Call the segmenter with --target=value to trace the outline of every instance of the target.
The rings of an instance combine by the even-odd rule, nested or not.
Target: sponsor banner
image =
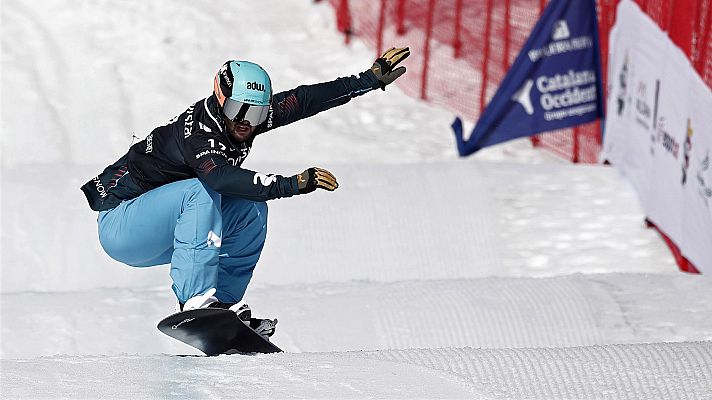
[[[611,162],[635,188],[643,208],[649,219],[679,247],[683,255],[702,272],[712,273],[712,175],[709,155],[712,145],[712,92],[697,74],[684,54],[650,18],[632,1],[624,0],[619,3],[615,24],[611,35],[608,71],[609,80],[604,142],[602,158]]]
[[[684,246],[683,254],[696,265],[701,272],[712,274],[712,117],[710,113],[712,109],[712,93],[698,74],[693,74],[690,87],[689,118],[686,122],[684,151],[681,165],[684,172],[683,177],[684,205],[683,218],[684,234],[683,241],[690,244]]]
[[[552,0],[547,6],[516,59],[467,140],[463,138],[462,122],[458,117],[453,124],[459,154],[464,157],[485,147],[523,136],[574,126],[593,121],[603,115],[599,49],[595,0]]]

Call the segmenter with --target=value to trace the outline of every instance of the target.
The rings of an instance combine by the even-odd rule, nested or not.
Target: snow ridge
[[[712,392],[712,342],[668,343],[596,346],[569,348],[508,349],[481,349],[463,348],[388,350],[367,352],[280,354],[255,356],[179,357],[166,355],[144,356],[58,356],[24,360],[2,360],[3,380],[3,397],[37,398],[62,396],[73,398],[96,397],[119,398],[287,398],[430,398],[539,399],[709,399]],[[36,385],[38,370],[42,373],[43,386]]]
[[[429,349],[373,352],[368,354],[369,358],[419,365],[465,377],[472,382],[476,390],[489,398],[586,399],[671,399],[712,398],[712,342],[683,342],[627,345],[612,345],[566,348],[512,349]]]

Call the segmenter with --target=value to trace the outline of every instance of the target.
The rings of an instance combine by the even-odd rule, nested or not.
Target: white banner
[[[712,163],[710,159],[712,147],[712,92],[696,72],[684,54],[655,23],[631,0],[623,0],[618,4],[616,22],[611,32],[609,46],[607,114],[602,158],[610,161],[635,187],[644,210],[649,219],[671,238],[685,256],[703,273],[712,273]]]

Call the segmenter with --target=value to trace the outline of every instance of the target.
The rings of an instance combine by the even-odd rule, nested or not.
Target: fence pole
[[[580,130],[578,126],[574,126],[572,134],[573,134],[572,159],[570,160],[574,163],[578,163],[580,159],[579,155],[580,147],[580,134],[581,134]]]
[[[484,45],[482,67],[482,78],[480,94],[480,115],[484,111],[486,98],[486,90],[488,83],[488,69],[491,35],[491,24],[492,16],[493,0],[488,0],[486,8],[486,22],[485,26]]]
[[[510,16],[511,0],[505,0],[505,15],[504,20],[505,24],[504,29],[504,48],[503,63],[505,74],[508,72],[509,67],[509,63],[510,41],[510,27],[511,25]]]
[[[673,12],[672,13],[673,3],[671,2],[665,2],[667,3],[661,6],[661,13],[660,17],[659,24],[662,30],[668,33],[668,37],[670,34],[670,27],[672,22],[672,18]]]
[[[541,140],[538,135],[531,135],[530,138],[532,145],[535,147],[539,146]],[[539,16],[541,16],[546,5],[546,0],[540,0],[539,9]]]
[[[639,3],[640,7],[643,11],[645,13],[649,15],[648,4],[647,0],[640,0]],[[615,5],[612,6],[615,7]]]
[[[340,0],[337,10],[337,22],[338,28],[344,35],[344,42],[347,46],[350,42],[350,38],[353,32],[352,31],[350,9],[348,0]]]
[[[455,25],[454,30],[455,32],[453,40],[454,57],[458,59],[461,55],[462,40],[461,39],[461,22],[462,14],[463,0],[457,0],[455,7]]]
[[[599,42],[601,62],[602,67],[601,72],[602,86],[604,93],[598,94],[605,99],[606,98],[607,82],[607,69],[608,47],[608,34],[610,29],[608,17],[610,5],[604,0],[598,1],[600,15],[598,15],[600,23],[599,24]]]
[[[385,16],[386,0],[381,0],[380,5],[379,18],[377,30],[377,47],[376,45],[377,50],[376,57],[380,57],[383,52],[383,37],[385,21]]]
[[[675,0],[671,5],[668,18],[668,30],[670,38],[681,48],[689,60],[693,60],[693,33],[695,29],[695,23],[698,18],[696,14],[699,8],[694,6],[693,0]]]
[[[396,18],[397,28],[396,30],[397,34],[402,35],[406,32],[404,20],[405,18],[405,0],[398,0],[396,12]]]
[[[430,55],[430,41],[432,33],[433,26],[433,22],[435,6],[435,0],[429,0],[428,10],[428,14],[424,47],[424,55],[422,72],[421,77],[421,99],[426,100],[427,98],[426,94],[427,92],[427,80],[428,70]]]
[[[711,42],[710,33],[711,30],[710,25],[712,25],[712,7],[708,7],[705,22],[703,26],[703,31],[699,38],[702,39],[698,42],[701,49],[697,62],[696,69],[702,78],[709,84],[708,78],[706,75],[706,71],[705,67],[707,60],[707,52],[709,47],[711,47],[707,44]]]
[[[701,49],[700,40],[702,38],[704,30],[703,22],[704,18],[703,0],[696,0],[696,5],[697,7],[695,16],[696,16],[694,24],[691,35],[693,39],[691,55],[690,59],[694,69],[697,67],[697,62],[699,58]]]
[[[601,86],[603,93],[598,94],[604,99],[606,99],[607,83],[608,41],[609,33],[611,24],[610,19],[611,12],[612,2],[605,0],[600,0],[596,2],[597,4],[597,16],[599,19],[598,29],[601,65],[601,74],[602,84]],[[596,135],[596,142],[599,146],[602,145],[603,129],[601,125],[603,120],[599,119],[596,122],[596,130],[599,134]],[[604,100],[603,102],[604,115],[606,105]]]

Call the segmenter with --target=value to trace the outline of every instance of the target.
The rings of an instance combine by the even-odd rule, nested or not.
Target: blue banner
[[[477,122],[469,138],[464,140],[461,118],[456,118],[452,125],[456,137],[459,154],[465,156],[492,145],[516,138],[573,126],[593,121],[603,116],[603,104],[598,27],[595,0],[552,0],[545,9],[543,13],[497,91]]]

